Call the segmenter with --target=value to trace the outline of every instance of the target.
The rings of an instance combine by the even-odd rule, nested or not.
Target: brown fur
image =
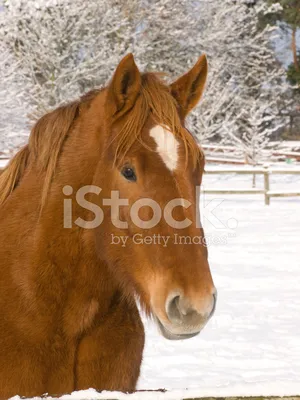
[[[162,205],[181,194],[195,203],[193,188],[201,179],[204,162],[202,152],[180,119],[180,102],[155,74],[140,75],[130,54],[121,61],[110,85],[101,91],[94,91],[77,101],[57,109],[41,118],[32,130],[28,144],[12,160],[0,177],[0,310],[0,400],[15,395],[34,396],[46,393],[59,394],[92,387],[101,390],[134,391],[139,374],[144,343],[144,330],[134,298],[139,296],[146,311],[153,312],[151,300],[158,311],[169,288],[181,286],[190,299],[203,299],[212,286],[205,247],[201,246],[189,247],[188,252],[181,246],[160,250],[152,247],[118,248],[109,243],[111,234],[124,235],[124,231],[115,228],[108,217],[98,229],[86,230],[74,225],[71,229],[63,229],[63,187],[70,184],[73,188],[73,217],[91,217],[92,213],[82,209],[75,201],[75,193],[81,186],[93,184],[102,187],[101,195],[93,199],[98,202],[116,188],[132,202],[142,196],[155,198]],[[148,137],[149,129],[155,123],[170,127],[182,145],[182,168],[172,178],[156,153],[153,140]],[[139,176],[139,185],[128,184],[120,174],[120,167],[127,161],[134,162]],[[161,223],[152,232],[174,232]],[[202,79],[197,96],[199,100],[203,89]],[[128,209],[124,208],[122,217],[128,220]],[[131,237],[136,228],[130,225],[128,233]],[[188,211],[189,217],[195,221],[195,213]],[[199,71],[194,71],[195,80],[199,79]],[[200,266],[195,269],[195,256]],[[109,210],[105,209],[105,216],[109,216]]]

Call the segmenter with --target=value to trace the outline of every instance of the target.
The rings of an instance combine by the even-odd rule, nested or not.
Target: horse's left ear
[[[111,82],[109,85],[106,104],[112,116],[120,116],[133,107],[140,90],[141,84],[141,75],[138,68],[135,63],[133,55],[130,53],[123,58],[117,67]]]
[[[177,80],[170,86],[172,95],[174,96],[178,103],[180,116],[183,118],[196,106],[200,99],[203,93],[206,81],[208,69],[207,59],[205,55],[201,55],[197,62],[192,69],[182,76]]]

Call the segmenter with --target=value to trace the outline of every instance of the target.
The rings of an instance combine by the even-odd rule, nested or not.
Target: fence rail
[[[245,152],[241,149],[237,149],[236,146],[212,145],[206,145],[204,144],[200,147],[205,151],[207,163],[230,164],[241,165],[254,165],[249,158]],[[269,149],[262,152],[267,160],[270,156],[278,161],[282,161],[292,159],[296,161],[300,161],[300,153],[298,150],[280,149]],[[298,149],[300,145],[300,141],[298,146],[295,148]]]
[[[281,174],[279,175],[285,174],[300,175],[300,168],[295,168],[287,169],[289,168],[276,169],[268,167],[260,168],[256,167],[236,168],[211,168],[207,167],[205,173],[210,175],[215,174],[235,174],[250,175],[254,176],[259,175],[263,175],[264,179],[264,186],[262,189],[256,188],[247,188],[243,189],[229,188],[224,189],[222,188],[204,188],[203,191],[204,193],[217,195],[222,194],[226,195],[229,194],[263,194],[265,199],[265,204],[270,206],[270,199],[273,197],[295,197],[300,196],[300,185],[298,190],[270,190],[270,176],[272,175]]]

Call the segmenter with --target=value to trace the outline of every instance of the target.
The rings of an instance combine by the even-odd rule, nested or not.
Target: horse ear
[[[206,81],[208,69],[207,59],[205,55],[201,55],[197,62],[192,69],[182,76],[177,80],[170,86],[172,95],[174,96],[177,101],[179,108],[179,112],[182,118],[185,118],[188,113],[196,106],[200,99],[203,93]]]
[[[111,115],[116,116],[120,116],[133,107],[140,90],[141,84],[141,75],[135,63],[133,55],[130,53],[123,58],[117,67],[111,82],[108,88],[107,103]]]

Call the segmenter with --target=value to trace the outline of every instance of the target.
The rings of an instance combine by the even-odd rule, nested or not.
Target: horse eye
[[[137,179],[137,178],[133,169],[134,168],[128,167],[124,167],[121,172],[122,174],[127,180],[135,182]]]

